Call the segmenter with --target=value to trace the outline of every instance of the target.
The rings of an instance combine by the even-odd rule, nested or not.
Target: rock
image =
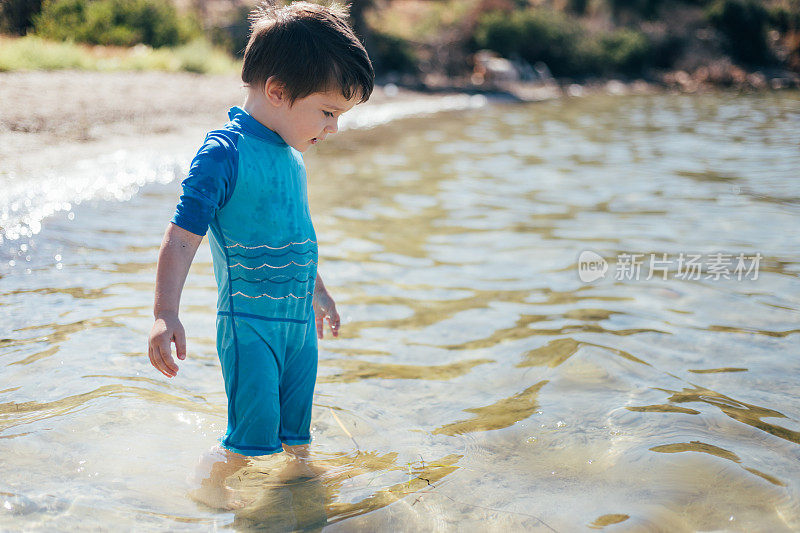
[[[500,56],[494,52],[489,50],[480,50],[473,55],[474,68],[471,80],[477,85],[488,83],[492,83],[514,81],[519,81],[521,77],[519,70],[511,61]]]
[[[609,80],[605,85],[605,90],[608,94],[615,95],[622,95],[628,93],[627,88],[625,84],[617,80]]]
[[[583,86],[574,83],[569,86],[567,90],[567,94],[572,97],[582,97],[585,93]]]

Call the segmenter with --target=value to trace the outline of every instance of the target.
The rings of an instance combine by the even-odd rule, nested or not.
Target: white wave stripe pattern
[[[273,296],[268,293],[264,293],[259,295],[249,295],[245,294],[240,291],[235,292],[231,296],[240,296],[251,299],[256,299],[260,298],[265,297],[269,298],[273,300],[279,300],[289,298],[300,299],[304,299],[313,293],[310,291],[302,296],[297,296],[292,293],[279,297]]]
[[[229,249],[240,248],[248,250],[260,249],[264,248],[272,250],[281,250],[294,245],[301,245],[309,243],[317,244],[317,242],[309,238],[304,241],[300,242],[289,242],[283,246],[277,247],[272,247],[268,245],[251,246],[247,246],[239,243],[235,243],[230,245],[226,245],[225,248]]]
[[[297,263],[293,261],[281,266],[273,266],[266,263],[260,265],[256,267],[249,267],[237,262],[237,263],[231,265],[231,268],[240,267],[249,270],[257,270],[266,267],[273,269],[280,269],[288,267],[292,265],[303,267],[313,264],[317,265],[318,263],[312,260],[310,260],[303,264]]]

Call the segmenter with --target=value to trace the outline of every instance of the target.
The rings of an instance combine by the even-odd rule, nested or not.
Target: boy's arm
[[[313,298],[313,305],[315,316],[317,335],[319,339],[323,338],[323,319],[327,318],[331,330],[334,337],[338,337],[340,322],[340,318],[333,299],[326,289],[322,280],[321,276],[317,274]]]
[[[177,358],[183,360],[186,356],[186,343],[184,329],[178,317],[178,312],[181,293],[188,271],[197,249],[203,237],[190,232],[170,222],[164,236],[159,253],[156,279],[154,312],[155,322],[150,334],[148,350],[151,363],[167,377],[174,377],[178,371],[178,367],[171,355],[171,342],[175,342]]]

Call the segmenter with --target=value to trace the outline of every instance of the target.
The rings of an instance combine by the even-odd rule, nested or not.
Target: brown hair
[[[285,85],[290,103],[316,92],[339,89],[347,100],[357,95],[363,103],[369,98],[374,86],[374,70],[365,49],[346,20],[347,9],[338,4],[324,6],[303,1],[280,6],[273,1],[263,3],[250,14],[251,34],[245,50],[242,77],[244,83],[251,86],[264,83],[273,75]]]

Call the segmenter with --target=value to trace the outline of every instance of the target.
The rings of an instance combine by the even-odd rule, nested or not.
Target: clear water
[[[228,481],[256,501],[237,513],[209,509],[189,500],[187,474],[225,428],[225,396],[213,340],[215,290],[207,245],[202,245],[181,300],[190,353],[177,378],[169,381],[151,367],[146,352],[157,249],[175,202],[186,159],[124,158],[118,165],[129,188],[118,194],[96,194],[60,207],[34,227],[18,217],[18,234],[0,244],[0,529],[271,530],[571,530],[615,525],[621,529],[790,531],[800,528],[800,245],[800,93],[783,92],[755,95],[592,97],[527,105],[490,105],[348,131],[307,157],[312,207],[320,243],[321,271],[344,316],[341,338],[322,340],[313,427],[313,456],[329,469],[320,479],[281,483],[274,474],[286,460],[279,455],[257,461]],[[761,255],[757,279],[716,279],[708,269],[709,253]],[[620,277],[620,254],[653,254],[673,260],[666,276]],[[592,249],[610,263],[605,278],[586,284],[578,278],[578,257]],[[702,254],[707,266],[699,280],[677,276],[679,254]],[[97,175],[110,172],[107,158],[83,167]]]

